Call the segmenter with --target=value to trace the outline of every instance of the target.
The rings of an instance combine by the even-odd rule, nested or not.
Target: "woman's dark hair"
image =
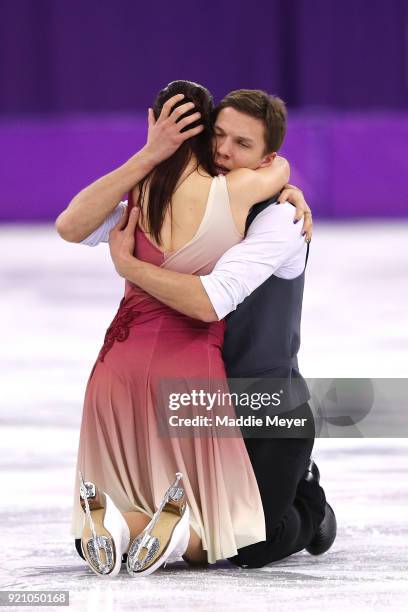
[[[163,161],[150,172],[139,184],[140,189],[138,203],[143,215],[142,207],[147,185],[149,189],[149,201],[147,211],[147,227],[157,244],[162,245],[160,235],[166,211],[171,204],[171,200],[179,179],[193,155],[197,158],[197,167],[201,166],[210,176],[216,176],[216,171],[213,156],[212,142],[213,130],[212,123],[213,99],[209,91],[201,85],[190,81],[178,80],[170,83],[158,93],[153,106],[154,117],[157,121],[164,103],[173,96],[179,93],[184,93],[184,98],[175,104],[172,110],[177,107],[188,102],[193,102],[196,106],[182,115],[179,120],[198,111],[201,115],[200,119],[181,130],[182,132],[203,123],[204,129],[199,134],[186,140],[171,157]]]

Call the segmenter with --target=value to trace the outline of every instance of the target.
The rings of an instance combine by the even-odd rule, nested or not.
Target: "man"
[[[169,306],[187,315],[206,321],[218,320],[228,315],[224,350],[223,354],[228,375],[237,378],[284,379],[291,399],[284,416],[302,418],[310,424],[309,437],[298,438],[264,439],[245,438],[245,442],[258,483],[263,504],[266,524],[266,541],[242,548],[231,561],[239,565],[259,567],[305,548],[315,555],[328,549],[334,540],[336,528],[334,513],[327,503],[319,482],[319,473],[314,463],[309,461],[314,439],[313,417],[307,402],[310,396],[298,370],[297,359],[305,266],[308,248],[301,236],[301,230],[293,224],[293,214],[289,204],[275,206],[272,200],[254,206],[248,218],[246,238],[223,255],[211,274],[201,277],[180,274],[139,261],[133,257],[137,212],[133,212],[125,230],[122,218],[108,235],[120,212],[119,206],[105,223],[95,229],[96,212],[88,226],[93,232],[85,232],[86,218],[81,219],[83,231],[68,239],[93,245],[108,236],[112,258],[118,273]],[[255,169],[263,163],[266,155],[277,154],[268,147],[272,135],[281,144],[286,130],[286,115],[283,102],[260,91],[241,90],[229,94],[217,108],[215,123],[216,162],[221,172],[243,167]],[[108,175],[102,188],[97,183],[87,188],[85,196],[76,202],[77,210],[84,209],[87,197],[96,201],[98,194],[113,190]],[[160,144],[162,148],[166,142],[163,123],[171,116],[168,108],[156,125],[150,113],[150,132],[154,140],[158,129],[162,130]],[[123,194],[127,190],[123,179],[120,189]],[[280,198],[288,196],[285,189]],[[139,171],[147,173],[146,166]]]

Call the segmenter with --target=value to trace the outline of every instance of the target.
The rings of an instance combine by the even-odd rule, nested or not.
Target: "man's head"
[[[279,98],[258,90],[236,90],[227,95],[216,108],[214,113],[215,151],[215,162],[221,172],[243,167],[254,169],[268,165],[272,162],[283,141],[286,131],[286,110],[284,102]]]

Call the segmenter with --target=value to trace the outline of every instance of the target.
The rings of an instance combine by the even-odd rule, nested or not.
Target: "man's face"
[[[214,139],[215,163],[219,172],[224,174],[232,169],[243,168],[256,169],[270,164],[277,154],[273,153],[265,155],[264,123],[260,120],[230,107],[226,107],[219,112],[214,125],[215,135]]]

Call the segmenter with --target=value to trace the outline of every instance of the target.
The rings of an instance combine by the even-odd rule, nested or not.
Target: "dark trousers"
[[[323,489],[315,482],[308,482],[303,478],[308,465],[314,442],[314,428],[313,415],[308,404],[305,404],[281,416],[296,418],[307,418],[310,425],[307,438],[286,437],[282,438],[244,438],[247,449],[258,484],[265,514],[266,540],[238,549],[238,554],[228,559],[236,565],[256,568],[281,559],[301,550],[309,544],[324,516],[325,496]]]

